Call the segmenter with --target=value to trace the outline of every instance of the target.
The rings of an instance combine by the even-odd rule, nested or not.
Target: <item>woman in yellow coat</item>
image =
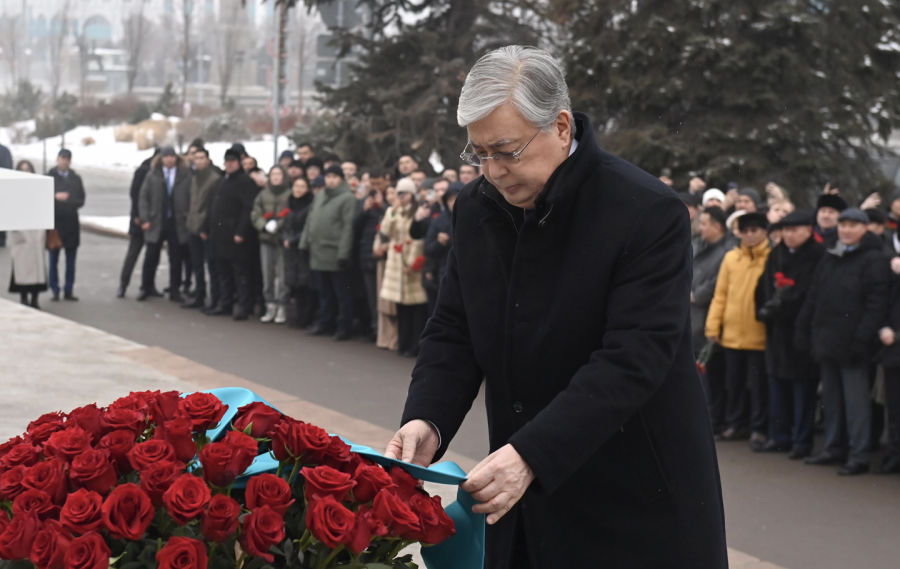
[[[755,294],[756,286],[763,272],[770,249],[768,241],[766,216],[760,213],[747,213],[738,219],[741,244],[725,255],[719,272],[714,295],[706,321],[706,337],[724,347],[726,366],[726,405],[725,418],[727,429],[717,437],[723,440],[737,440],[749,437],[753,448],[761,447],[767,441],[768,425],[768,389],[765,365],[765,325],[756,319]],[[748,403],[748,386],[750,395]]]

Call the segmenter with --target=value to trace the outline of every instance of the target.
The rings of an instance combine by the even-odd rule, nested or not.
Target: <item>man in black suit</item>
[[[68,301],[76,301],[79,299],[73,294],[74,287],[77,249],[80,245],[80,223],[78,211],[85,204],[85,192],[82,179],[71,167],[72,152],[64,148],[58,152],[57,165],[47,173],[54,179],[55,228],[60,238],[65,255],[65,279],[63,287],[64,299]],[[50,249],[49,254],[49,286],[52,292],[52,300],[57,302],[60,298],[58,267],[61,249]]]
[[[143,222],[139,218],[139,202],[141,186],[150,170],[152,161],[161,153],[158,146],[151,157],[142,162],[134,174],[130,190],[130,196],[131,204],[129,230],[129,244],[120,277],[120,283],[116,294],[116,298],[124,298],[132,277],[134,268],[141,252],[144,247],[144,232],[141,227]],[[162,296],[157,290],[147,291],[152,296]]]
[[[492,454],[472,470],[463,486],[479,503],[473,511],[487,514],[486,561],[487,569],[558,569],[587,566],[726,569],[727,563],[723,506],[713,436],[693,353],[690,322],[691,230],[687,211],[679,197],[658,179],[599,148],[587,115],[572,113],[562,68],[552,56],[537,49],[512,46],[486,54],[470,71],[460,97],[458,117],[470,140],[461,158],[483,168],[483,176],[468,184],[455,202],[452,245],[435,312],[425,329],[400,429],[389,445],[386,455],[426,465],[442,457],[485,381]]]

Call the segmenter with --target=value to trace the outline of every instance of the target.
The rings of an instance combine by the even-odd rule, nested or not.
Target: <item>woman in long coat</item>
[[[418,354],[419,339],[424,329],[427,318],[427,295],[421,283],[421,274],[424,263],[424,242],[420,239],[412,239],[410,233],[415,207],[414,199],[416,188],[414,183],[408,179],[401,179],[397,185],[398,203],[387,210],[381,225],[381,231],[388,239],[387,257],[380,295],[380,298],[397,303],[398,337],[398,350],[401,356],[414,357]]]
[[[318,304],[318,294],[313,282],[308,257],[308,252],[299,250],[298,245],[309,214],[314,196],[310,190],[308,181],[303,177],[299,177],[293,181],[291,193],[288,200],[290,212],[285,219],[282,234],[284,248],[285,282],[293,302],[293,309],[288,319],[289,325],[296,328],[305,328],[314,323]]]
[[[47,281],[46,230],[10,231],[8,242],[11,251],[12,267],[9,292],[20,294],[22,304],[39,309],[38,298],[39,293],[47,291],[48,287]],[[34,166],[29,162],[24,160],[17,163],[16,170],[35,173]]]

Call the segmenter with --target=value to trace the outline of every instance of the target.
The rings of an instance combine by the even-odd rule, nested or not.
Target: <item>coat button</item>
[[[517,401],[513,403],[513,409],[515,413],[522,413],[524,409],[522,403]]]

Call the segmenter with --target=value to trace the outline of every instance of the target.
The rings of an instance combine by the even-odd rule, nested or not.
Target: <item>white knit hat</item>
[[[710,199],[717,199],[724,204],[725,198],[725,194],[720,190],[716,188],[711,188],[703,193],[702,200],[702,206],[705,207]]]

